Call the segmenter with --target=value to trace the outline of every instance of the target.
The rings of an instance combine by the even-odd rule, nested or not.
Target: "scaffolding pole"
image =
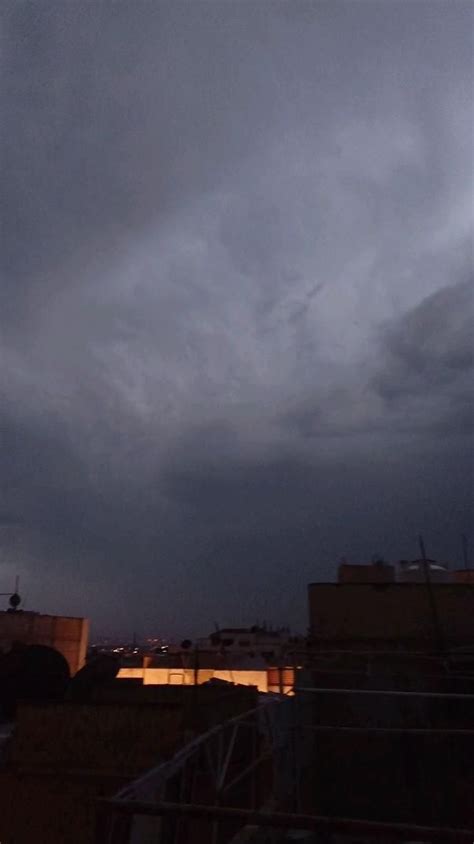
[[[163,803],[157,804],[135,801],[111,800],[105,802],[113,812],[121,815],[184,816],[212,821],[242,821],[242,826],[251,825],[263,828],[271,828],[325,832],[372,837],[379,841],[384,837],[391,838],[395,841],[424,841],[463,844],[471,844],[474,839],[474,830],[458,829],[383,822],[326,816],[257,811],[240,808],[176,803]]]

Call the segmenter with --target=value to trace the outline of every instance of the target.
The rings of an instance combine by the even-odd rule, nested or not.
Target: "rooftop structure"
[[[255,625],[249,628],[219,628],[207,637],[197,640],[197,648],[208,651],[214,650],[245,654],[252,656],[260,656],[267,660],[275,658],[283,647],[287,646],[292,638],[288,628],[271,629],[264,626]]]
[[[393,565],[388,565],[382,561],[378,561],[370,564],[351,564],[343,562],[339,565],[338,572],[338,582],[343,583],[383,583],[395,581],[395,569]]]
[[[360,649],[416,649],[428,651],[438,648],[440,636],[447,647],[460,647],[474,644],[474,591],[469,583],[432,583],[430,588],[423,582],[376,583],[313,583],[308,586],[310,627],[313,644],[319,648]]]
[[[474,584],[474,570],[465,568],[466,569],[454,570],[452,572],[452,578],[453,582],[458,583],[465,583]]]
[[[244,652],[212,650],[201,650],[197,648],[192,650],[182,650],[167,654],[150,655],[123,660],[118,676],[121,679],[134,679],[146,685],[177,685],[181,686],[200,685],[211,680],[220,680],[241,685],[254,686],[261,692],[273,692],[292,693],[294,678],[294,669],[292,663],[288,665],[283,661],[272,662],[255,653],[252,657]]]
[[[53,648],[61,653],[67,661],[72,675],[81,669],[85,661],[88,641],[89,623],[87,619],[82,618],[46,615],[35,612],[19,610],[0,611],[0,649],[8,652],[16,642],[26,645],[43,645]]]
[[[446,565],[430,559],[417,559],[413,561],[400,561],[399,565],[398,580],[402,582],[426,582],[427,573],[431,582],[436,583],[448,583],[453,581],[452,573]]]
[[[211,684],[197,688],[145,687],[132,683],[114,681],[90,690],[89,699],[78,701],[65,700],[52,703],[48,701],[19,705],[14,731],[7,729],[2,743],[0,735],[0,788],[2,796],[2,811],[0,815],[0,841],[18,844],[37,842],[52,844],[93,844],[98,801],[114,793],[158,763],[166,762],[188,741],[192,741],[203,732],[215,730],[218,724],[253,709],[257,702],[257,690],[227,685]],[[144,844],[148,839],[138,837],[135,844]],[[101,844],[109,841],[104,835]]]
[[[369,687],[359,688],[299,688],[294,699],[265,697],[258,707],[222,723],[180,749],[174,757],[158,764],[100,804],[95,844],[210,844],[263,844],[296,841],[336,841],[340,844],[391,844],[395,841],[415,842],[472,842],[474,817],[470,800],[463,797],[463,756],[467,747],[474,749],[474,733],[470,728],[470,695],[454,695],[432,691],[379,690]],[[450,708],[450,725],[442,720],[448,704]]]
[[[357,564],[341,562],[338,568],[338,583],[382,583],[405,582],[426,582],[427,571],[431,582],[470,582],[468,578],[459,578],[460,573],[451,571],[447,565],[431,559],[417,559],[412,561],[402,560],[395,564],[390,564],[380,560],[367,564]]]

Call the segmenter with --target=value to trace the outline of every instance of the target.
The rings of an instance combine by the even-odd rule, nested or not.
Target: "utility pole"
[[[419,543],[423,565],[425,579],[432,617],[433,630],[435,646],[438,652],[442,652],[444,649],[443,637],[432,583],[430,574],[429,565],[426,556],[424,542],[422,536],[419,534]]]
[[[468,550],[468,545],[467,536],[463,533],[461,537],[462,539],[463,556],[464,566],[466,571],[469,571],[470,567],[469,565]]]

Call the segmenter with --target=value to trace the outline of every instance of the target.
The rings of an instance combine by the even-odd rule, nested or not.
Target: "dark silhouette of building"
[[[474,645],[474,590],[470,584],[460,583],[432,583],[430,590],[424,582],[392,582],[352,583],[313,583],[308,586],[310,631],[313,644],[322,648],[345,649],[401,649],[429,651],[437,649],[441,637],[445,647],[453,648]]]

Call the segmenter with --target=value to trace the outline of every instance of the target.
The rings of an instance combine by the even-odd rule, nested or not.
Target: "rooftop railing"
[[[317,742],[324,733],[376,737],[398,737],[404,741],[433,739],[437,742],[474,737],[474,731],[469,725],[460,728],[421,722],[422,710],[415,710],[416,718],[407,725],[379,724],[371,721],[344,723],[320,723],[320,700],[360,700],[364,698],[372,705],[383,700],[400,701],[403,707],[408,701],[470,706],[474,701],[474,695],[446,694],[434,692],[366,689],[298,688],[295,697],[262,696],[262,702],[257,708],[229,720],[192,739],[173,756],[125,787],[111,799],[101,801],[98,816],[96,844],[251,844],[279,844],[293,840],[297,831],[312,836],[301,840],[328,844],[362,842],[389,844],[398,841],[428,844],[435,842],[470,844],[474,841],[474,831],[458,825],[407,823],[313,813],[305,788],[305,778],[317,762]]]

